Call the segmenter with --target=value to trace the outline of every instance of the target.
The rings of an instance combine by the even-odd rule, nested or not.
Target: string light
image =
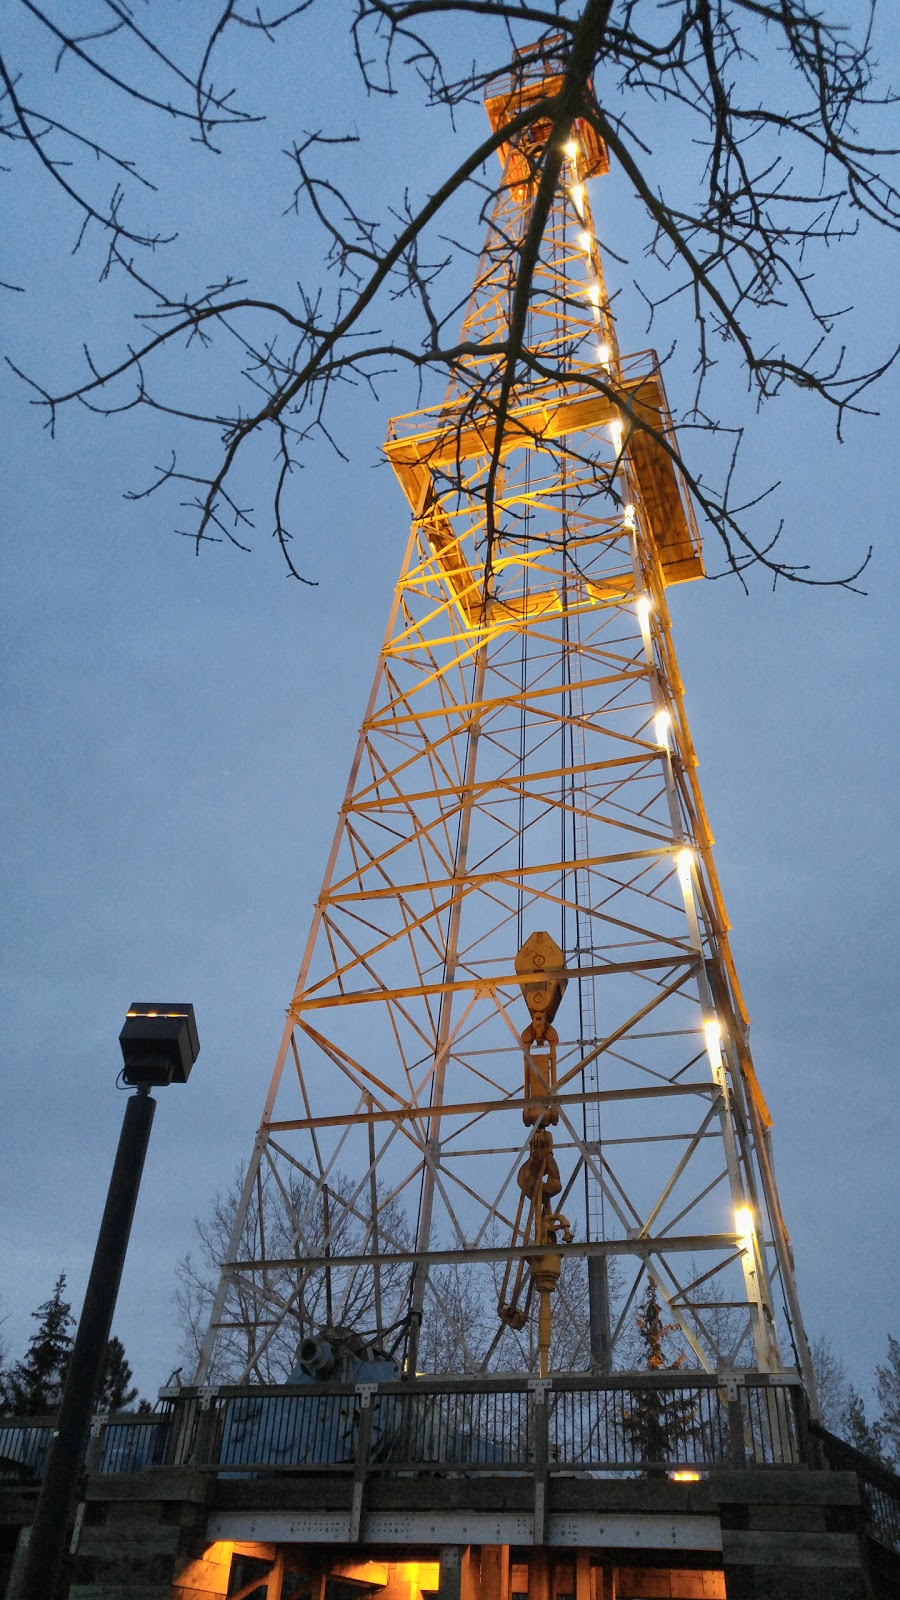
[[[621,422],[615,421],[610,424],[610,434],[614,450],[617,457],[621,455],[622,447],[623,428]]]
[[[598,363],[603,366],[608,366],[610,361],[610,347],[606,342],[598,344],[596,352]]]
[[[636,514],[635,505],[630,502],[624,506],[623,513],[623,518],[624,526],[629,530],[633,530],[635,526],[635,518]],[[650,603],[648,599],[647,603],[649,608]]]
[[[583,221],[585,212],[585,192],[583,184],[574,184],[570,190],[570,195],[579,220]]]
[[[578,153],[578,145],[576,141],[571,139],[564,145],[564,153],[570,160],[575,158]]]
[[[664,709],[657,712],[654,718],[654,725],[656,742],[659,746],[669,749],[669,732],[671,725],[671,716],[668,710]]]
[[[645,595],[641,595],[638,599],[636,605],[637,613],[642,630],[646,630],[649,623],[649,616],[651,609],[651,600]]]
[[[590,252],[592,244],[592,238],[590,233],[585,230],[580,232],[577,237],[577,242],[581,249],[586,252]]]

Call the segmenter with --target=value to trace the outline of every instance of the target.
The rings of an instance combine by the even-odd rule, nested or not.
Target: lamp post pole
[[[55,1600],[62,1559],[84,1461],[85,1444],[97,1396],[156,1105],[149,1088],[186,1080],[200,1050],[192,1007],[187,1004],[134,1003],[119,1037],[124,1060],[123,1078],[137,1090],[127,1103],[80,1320],[67,1368],[60,1409],[19,1582],[9,1600]]]
[[[20,1600],[53,1600],[84,1458],[85,1443],[95,1403],[135,1209],[156,1103],[145,1086],[128,1100],[80,1320],[67,1370],[60,1409],[31,1531],[19,1593]]]

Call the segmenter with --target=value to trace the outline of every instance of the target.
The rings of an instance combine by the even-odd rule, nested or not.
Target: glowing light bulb
[[[599,284],[595,282],[589,285],[587,289],[587,296],[593,307],[598,307],[600,300],[600,291]]]
[[[669,749],[669,732],[671,725],[671,716],[668,710],[663,709],[656,713],[654,720],[654,726],[656,742],[659,746]]]
[[[580,232],[577,237],[577,242],[581,249],[586,252],[590,252],[592,244],[591,234],[585,230]]]
[[[614,450],[617,457],[621,455],[622,448],[623,428],[621,422],[614,422],[610,424],[610,435]]]
[[[575,158],[578,153],[578,143],[574,140],[570,139],[564,146],[564,153],[570,160]]]
[[[577,214],[580,220],[584,221],[585,203],[585,193],[584,186],[580,184],[574,184],[570,190],[570,195]]]
[[[736,1231],[749,1246],[754,1233],[754,1220],[752,1211],[748,1206],[742,1206],[735,1211],[735,1221]]]
[[[635,525],[635,507],[633,503],[629,502],[624,506],[623,513],[623,520],[624,524],[627,529],[633,530]]]
[[[691,887],[692,879],[692,871],[694,863],[694,855],[692,850],[685,848],[680,851],[675,859],[679,878],[682,888],[686,891]]]
[[[721,1025],[715,1017],[705,1020],[703,1026],[706,1048],[711,1067],[714,1073],[721,1072],[722,1062],[720,1045],[721,1035]]]
[[[641,595],[636,602],[636,609],[642,630],[648,626],[650,612],[652,608],[650,598],[645,595]]]
[[[597,345],[596,355],[598,363],[602,366],[608,366],[610,361],[610,348],[608,344],[604,342]]]

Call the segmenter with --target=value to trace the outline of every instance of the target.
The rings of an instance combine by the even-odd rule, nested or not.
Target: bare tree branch
[[[254,293],[225,269],[215,285],[177,296],[136,264],[135,251],[159,248],[175,236],[162,223],[140,230],[124,220],[132,184],[155,196],[157,179],[114,151],[88,106],[79,120],[41,103],[41,67],[0,59],[2,102],[9,114],[0,131],[79,211],[78,249],[92,223],[108,237],[101,275],[122,274],[142,301],[134,310],[147,338],[123,340],[119,359],[97,364],[86,352],[88,377],[64,384],[28,375],[14,354],[6,360],[32,387],[51,427],[73,402],[108,416],[144,407],[211,438],[196,462],[184,467],[186,437],[177,437],[170,462],[135,498],[191,485],[189,537],[246,547],[255,514],[229,486],[250,442],[274,429],[270,487],[273,533],[292,576],[309,582],[295,534],[303,444],[324,437],[341,453],[339,387],[352,383],[376,390],[380,377],[400,367],[456,385],[471,410],[493,393],[495,439],[485,492],[487,579],[493,563],[501,439],[519,383],[569,382],[572,375],[530,344],[530,308],[544,237],[562,174],[562,148],[576,118],[592,125],[628,181],[648,224],[647,268],[636,279],[651,321],[691,316],[697,344],[694,392],[683,421],[726,442],[722,481],[716,488],[694,475],[663,433],[656,443],[674,458],[721,543],[726,571],[741,577],[758,564],[776,581],[855,583],[868,557],[851,554],[843,576],[820,578],[806,561],[780,560],[777,527],[758,537],[746,520],[769,490],[736,496],[736,454],[742,430],[723,425],[706,399],[711,375],[725,358],[741,368],[757,405],[793,387],[816,394],[833,410],[839,440],[846,413],[870,410],[868,395],[897,358],[893,348],[856,369],[839,324],[847,309],[819,305],[813,273],[815,255],[873,224],[895,231],[900,223],[900,197],[892,174],[896,151],[869,132],[895,103],[876,83],[871,9],[859,34],[796,0],[777,6],[758,0],[585,0],[573,7],[482,0],[353,0],[344,17],[350,50],[367,94],[398,94],[402,75],[453,120],[462,104],[500,93],[514,71],[553,77],[554,91],[528,100],[488,137],[461,149],[455,133],[445,179],[423,198],[406,177],[398,202],[372,217],[341,174],[340,149],[360,138],[354,130],[306,132],[287,149],[295,184],[289,209],[321,238],[321,280],[308,273],[290,298]],[[258,122],[212,81],[222,51],[233,69],[255,37],[302,51],[303,28],[327,16],[315,0],[265,11],[230,0],[197,25],[197,65],[183,62],[118,0],[96,0],[97,26],[75,35],[60,22],[51,3],[17,0],[63,61],[113,94],[192,131],[199,159],[215,159],[214,131]],[[521,238],[505,241],[512,267],[503,335],[459,339],[454,261],[471,246],[447,239],[450,207],[473,200],[485,222],[503,188],[484,169],[498,150],[532,149],[529,205]],[[666,104],[702,154],[702,172],[675,189],[659,182],[656,156],[641,133],[643,105]],[[227,364],[216,412],[172,392],[165,352],[193,342]],[[114,165],[119,181],[108,205],[93,199],[80,161]],[[649,426],[600,371],[578,377],[615,402],[634,430]],[[474,58],[461,73],[447,52],[447,23],[464,23]],[[767,98],[767,73],[782,59],[790,67],[790,103]]]

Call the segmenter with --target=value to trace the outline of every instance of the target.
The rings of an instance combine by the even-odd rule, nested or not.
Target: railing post
[[[105,1438],[105,1427],[108,1420],[108,1413],[98,1412],[91,1418],[89,1440],[85,1458],[85,1472],[89,1475],[99,1473],[103,1457]]]
[[[809,1424],[810,1420],[807,1396],[802,1384],[790,1385],[788,1392],[789,1402],[793,1407],[797,1434],[799,1459],[812,1470],[823,1470],[826,1464],[820,1441],[812,1433]]]
[[[742,1470],[746,1464],[743,1411],[738,1380],[731,1376],[726,1383],[726,1394],[728,1425],[728,1449],[729,1467]]]
[[[547,1515],[548,1511],[547,1496],[549,1465],[549,1428],[548,1397],[552,1383],[551,1379],[533,1378],[527,1383],[531,1400],[530,1417],[532,1437],[532,1456],[534,1480],[534,1509],[533,1542],[536,1547],[546,1545]]]
[[[179,1393],[171,1399],[170,1428],[165,1450],[164,1465],[184,1465],[188,1461],[193,1441],[194,1426],[197,1413],[197,1399]]]
[[[371,1455],[374,1412],[373,1400],[379,1385],[362,1383],[355,1386],[359,1404],[359,1427],[356,1444],[350,1523],[350,1543],[359,1543],[361,1539],[366,1481]]]
[[[213,1465],[217,1456],[218,1410],[216,1403],[218,1394],[218,1387],[209,1387],[201,1391],[198,1399],[199,1413],[189,1463],[194,1466]]]

